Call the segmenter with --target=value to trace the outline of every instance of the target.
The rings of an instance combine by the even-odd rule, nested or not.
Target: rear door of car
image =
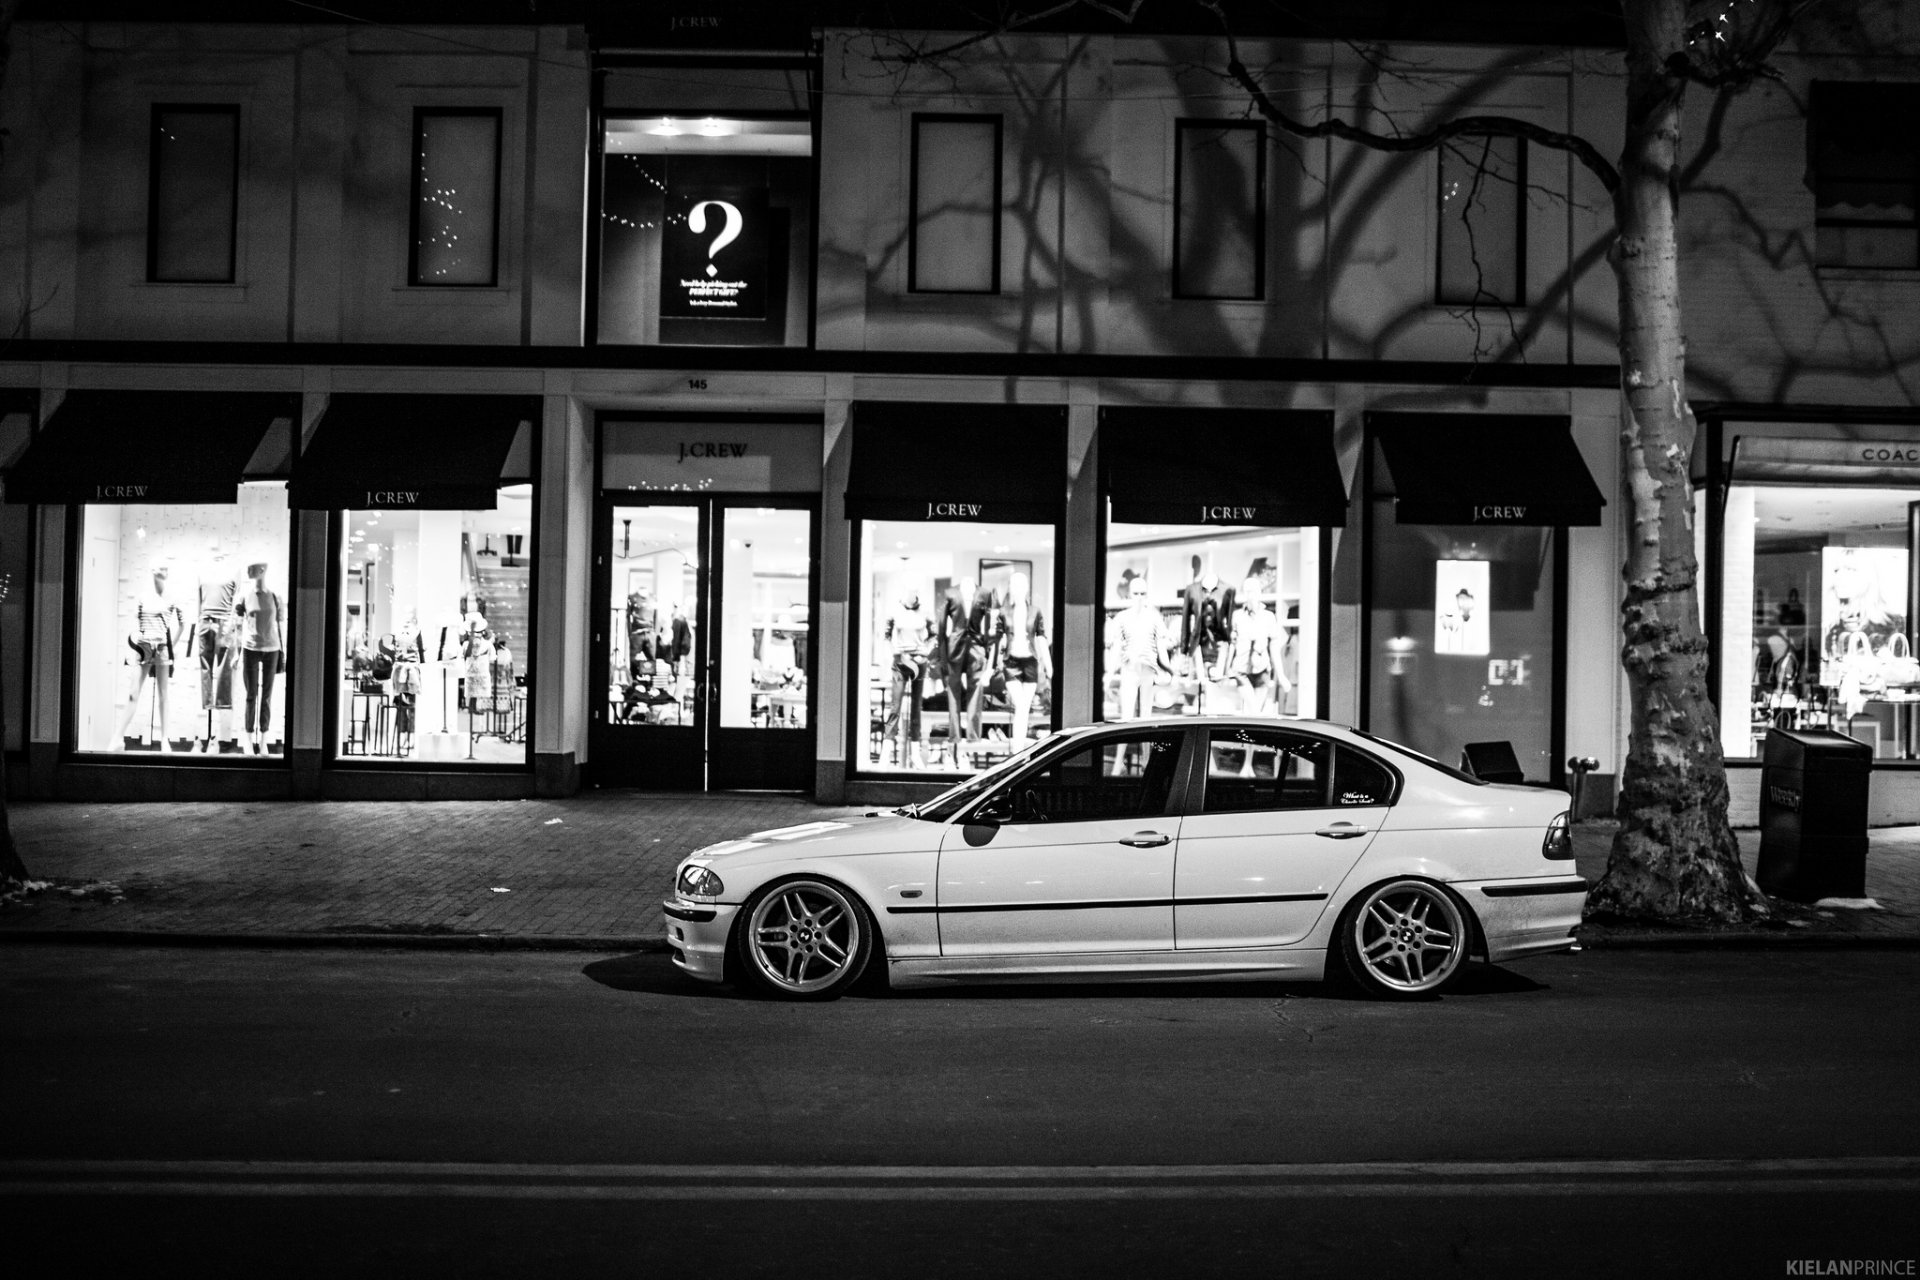
[[[1175,936],[1178,949],[1265,947],[1297,942],[1314,927],[1334,892],[1372,842],[1388,813],[1396,776],[1376,759],[1324,736],[1287,728],[1219,726],[1203,730],[1182,823],[1175,877]]]
[[[1059,755],[988,794],[986,803],[1006,803],[1007,817],[992,823],[959,823],[949,826],[942,840],[936,902],[943,956],[971,956],[1172,950],[1173,944],[1173,879],[1180,820],[1177,811],[1186,729],[1172,728],[1103,735]]]

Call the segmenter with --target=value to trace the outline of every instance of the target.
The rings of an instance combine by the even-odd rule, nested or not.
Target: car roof
[[[1226,715],[1187,715],[1161,716],[1134,720],[1102,722],[1063,730],[1062,734],[1082,735],[1098,731],[1149,728],[1184,728],[1202,726],[1245,726],[1300,729],[1350,735],[1356,733],[1350,726],[1326,720],[1274,716]]]

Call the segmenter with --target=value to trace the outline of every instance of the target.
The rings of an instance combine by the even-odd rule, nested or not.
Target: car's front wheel
[[[870,916],[856,897],[828,880],[803,877],[778,882],[761,890],[747,905],[735,940],[739,967],[754,986],[775,997],[798,1000],[835,999],[861,978],[874,948],[874,931]]]
[[[1445,888],[1432,882],[1410,878],[1384,882],[1359,895],[1344,912],[1338,928],[1338,944],[1348,974],[1366,993],[1387,998],[1416,998],[1440,993],[1462,970],[1467,960],[1471,937],[1464,911]]]

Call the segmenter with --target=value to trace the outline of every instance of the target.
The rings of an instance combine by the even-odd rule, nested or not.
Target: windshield
[[[1423,753],[1363,730],[1353,729],[1354,734],[1367,741],[1417,761],[1450,777],[1474,785],[1486,785],[1485,780],[1463,770],[1446,765]]]
[[[1008,774],[1030,762],[1040,751],[1064,740],[1062,735],[1038,740],[998,764],[950,789],[929,801],[900,810],[908,816],[935,822],[948,820],[983,791]]]

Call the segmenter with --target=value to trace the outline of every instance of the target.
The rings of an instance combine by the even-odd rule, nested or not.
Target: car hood
[[[792,858],[837,857],[876,852],[896,853],[938,849],[944,824],[919,820],[891,813],[848,816],[757,832],[739,839],[720,842],[694,851],[687,860],[710,864],[759,862]]]

